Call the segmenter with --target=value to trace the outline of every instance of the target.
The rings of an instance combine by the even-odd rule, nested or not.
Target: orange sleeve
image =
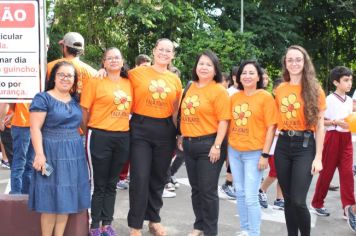
[[[265,117],[265,121],[264,121],[267,127],[272,125],[277,124],[278,120],[278,112],[276,104],[274,98],[271,96],[273,95],[268,94],[265,99],[264,102],[264,106],[263,106]]]
[[[321,111],[325,111],[327,107],[326,102],[326,98],[324,90],[320,87],[319,102],[319,108]]]
[[[177,93],[176,98],[179,102],[181,99],[183,89],[181,81],[177,76]]]
[[[98,79],[92,79],[88,80],[86,85],[83,89],[82,94],[80,100],[80,105],[85,108],[88,109],[90,109],[95,99],[96,95],[96,86]]]
[[[220,90],[216,97],[216,99],[214,99],[214,110],[216,114],[216,116],[219,121],[224,120],[230,120],[231,118],[231,114],[230,110],[231,106],[231,101],[227,91],[225,90],[227,89],[222,89],[224,90]]]

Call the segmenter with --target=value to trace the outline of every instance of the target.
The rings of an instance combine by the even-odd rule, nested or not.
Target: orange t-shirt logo
[[[252,114],[250,110],[249,111],[249,106],[247,103],[243,103],[243,104],[235,106],[233,113],[233,117],[237,126],[243,126],[247,125],[248,121],[248,119],[251,115]]]
[[[193,96],[185,98],[183,103],[182,106],[183,111],[185,115],[194,115],[196,111],[195,109],[200,106],[199,97],[197,95],[193,95]]]
[[[285,114],[286,118],[289,119],[296,118],[297,116],[297,111],[295,111],[301,107],[301,105],[297,100],[297,96],[293,93],[286,97],[283,97],[281,101],[281,105],[280,109],[283,114]]]
[[[152,80],[150,83],[149,90],[152,94],[153,99],[158,100],[156,99],[161,99],[163,100],[167,98],[168,93],[172,92],[171,91],[171,90],[167,85],[165,81],[161,79],[157,79],[159,80]]]
[[[118,90],[114,92],[114,104],[117,105],[117,110],[122,111],[128,109],[130,106],[130,102],[132,102],[132,97],[128,95],[123,91],[122,90]]]

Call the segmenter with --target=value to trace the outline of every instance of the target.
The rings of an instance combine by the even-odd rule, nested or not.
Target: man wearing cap
[[[80,94],[88,79],[96,75],[97,71],[93,68],[87,64],[79,60],[81,59],[78,57],[84,53],[84,39],[80,33],[74,32],[69,32],[64,35],[63,39],[58,42],[62,47],[63,58],[53,61],[47,64],[47,74],[46,78],[48,79],[52,69],[55,64],[61,61],[67,61],[71,62],[74,66],[78,74],[78,93]]]

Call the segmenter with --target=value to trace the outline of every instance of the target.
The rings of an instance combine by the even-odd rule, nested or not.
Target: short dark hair
[[[83,50],[76,49],[68,46],[63,46],[67,48],[66,49],[67,53],[75,57],[76,57],[80,56],[83,52]]]
[[[136,66],[140,66],[142,64],[147,62],[151,62],[151,58],[147,55],[145,54],[141,54],[137,56],[135,60],[135,64]]]
[[[283,81],[282,78],[277,78],[273,81],[273,84],[272,88],[274,89],[278,87]]]
[[[56,63],[52,69],[49,77],[45,91],[48,91],[54,88],[55,86],[55,78],[58,70],[63,66],[71,66],[74,70],[74,82],[72,87],[70,91],[71,96],[74,97],[78,97],[77,89],[78,85],[78,74],[73,64],[67,61],[63,61]]]
[[[192,71],[192,79],[193,81],[197,81],[199,80],[196,70],[198,63],[199,60],[203,55],[208,57],[212,62],[214,66],[215,71],[215,75],[213,79],[215,81],[218,83],[221,83],[222,81],[222,75],[220,63],[218,58],[216,55],[216,54],[209,50],[206,50],[198,55],[196,59],[196,61]]]
[[[349,68],[342,66],[337,66],[331,70],[330,73],[330,78],[331,82],[338,81],[336,82],[340,82],[340,78],[344,76],[351,76],[352,74],[351,68],[350,70]]]
[[[168,68],[170,72],[174,73],[175,74],[179,77],[181,77],[181,72],[177,67],[173,66],[169,66],[169,68]]]
[[[256,89],[263,89],[263,73],[262,68],[257,61],[253,60],[246,60],[242,62],[241,63],[238,70],[237,75],[237,81],[236,81],[238,85],[238,89],[240,90],[244,90],[242,83],[240,78],[244,68],[246,65],[251,64],[256,68],[258,74],[259,80],[257,83]]]

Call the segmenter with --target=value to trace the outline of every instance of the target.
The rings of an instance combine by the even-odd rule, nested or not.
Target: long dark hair
[[[290,76],[289,72],[286,67],[286,55],[289,50],[298,50],[303,54],[304,64],[302,72],[301,85],[301,96],[304,102],[304,115],[306,122],[306,127],[311,127],[316,125],[318,121],[319,111],[319,102],[320,86],[318,81],[316,77],[315,69],[310,57],[307,52],[304,48],[298,45],[292,45],[287,49],[285,54],[282,59],[282,73],[284,81],[290,82]]]
[[[241,75],[245,66],[249,64],[253,65],[256,69],[258,74],[259,80],[257,83],[256,88],[257,89],[262,89],[263,87],[263,72],[262,68],[257,61],[253,60],[244,60],[240,65],[237,72],[237,76],[236,81],[238,85],[238,89],[240,90],[244,90],[244,88],[241,82]]]
[[[199,80],[196,70],[199,60],[203,55],[208,57],[212,62],[214,66],[215,71],[215,75],[213,79],[215,81],[218,83],[221,83],[222,81],[222,75],[220,63],[218,58],[216,54],[209,50],[206,50],[197,56],[195,64],[192,71],[192,79],[193,81],[197,81]]]
[[[74,82],[72,87],[70,91],[70,95],[73,97],[78,97],[77,89],[78,87],[77,82],[78,84],[78,75],[76,70],[73,64],[67,61],[63,61],[56,63],[52,69],[47,84],[45,91],[48,91],[54,89],[55,85],[55,80],[57,72],[62,66],[69,66],[73,68],[74,70]]]

